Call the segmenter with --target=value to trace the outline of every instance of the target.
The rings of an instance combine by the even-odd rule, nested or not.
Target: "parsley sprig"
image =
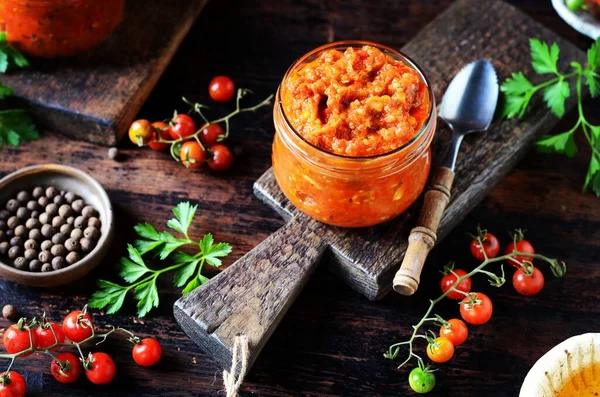
[[[32,141],[40,138],[40,136],[32,120],[28,114],[24,109],[5,109],[0,111],[0,152],[5,144],[13,146],[17,146],[24,141]],[[8,43],[6,32],[0,32],[0,73],[6,73],[9,67],[16,67],[23,68],[29,65],[28,60],[19,52]],[[10,88],[0,81],[0,100],[11,96],[14,91]]]
[[[547,153],[557,153],[572,157],[576,154],[577,148],[574,138],[574,134],[578,129],[582,130],[592,150],[591,158],[583,189],[585,193],[589,188],[600,198],[600,125],[593,125],[586,118],[583,111],[583,100],[582,91],[584,84],[588,87],[590,93],[593,98],[600,96],[600,38],[587,50],[587,65],[574,61],[570,63],[571,71],[564,73],[558,70],[558,62],[560,50],[556,43],[549,45],[537,39],[530,39],[532,66],[536,73],[545,75],[555,76],[537,85],[532,84],[522,72],[516,72],[502,84],[501,90],[505,95],[504,115],[508,118],[520,117],[524,115],[532,97],[539,91],[543,92],[543,98],[548,108],[559,118],[563,117],[565,110],[565,101],[571,94],[569,80],[575,79],[575,86],[577,101],[578,120],[570,130],[556,135],[545,135],[537,141],[537,147],[540,152]]]
[[[184,295],[206,282],[208,278],[200,274],[205,263],[215,267],[221,266],[221,259],[229,254],[233,248],[227,243],[215,243],[212,235],[208,233],[199,241],[192,240],[189,236],[188,232],[198,207],[187,202],[182,202],[173,209],[175,217],[167,222],[167,227],[183,236],[177,237],[169,231],[158,231],[148,223],[138,224],[134,228],[141,239],[135,240],[133,244],[128,244],[128,257],[121,258],[119,265],[119,274],[127,284],[121,285],[105,280],[98,280],[99,290],[93,294],[89,303],[90,307],[101,309],[106,308],[108,314],[113,314],[120,310],[128,293],[133,291],[133,296],[137,301],[138,316],[143,317],[153,308],[159,306],[159,297],[156,282],[159,276],[170,271],[176,271],[173,282],[176,287],[185,287],[182,291]],[[153,269],[147,266],[144,255],[154,252],[161,262],[169,260],[173,265],[157,269]],[[177,249],[187,245],[196,245],[199,251],[195,254],[190,254]]]

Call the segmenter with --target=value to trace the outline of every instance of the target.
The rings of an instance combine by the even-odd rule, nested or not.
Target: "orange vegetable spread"
[[[428,115],[429,101],[427,87],[418,72],[400,60],[395,59],[374,47],[366,45],[361,48],[348,47],[344,52],[334,49],[324,51],[313,61],[292,72],[287,81],[287,94],[283,98],[284,111],[293,128],[310,143],[328,152],[353,157],[373,156],[389,152],[407,143],[419,130]]]
[[[45,57],[68,56],[91,48],[102,41],[117,27],[121,20],[124,8],[124,0],[0,0],[0,28],[7,33],[8,41],[27,55]]]

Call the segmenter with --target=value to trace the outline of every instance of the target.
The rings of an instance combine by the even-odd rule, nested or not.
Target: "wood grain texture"
[[[104,42],[90,51],[71,58],[54,60],[33,59],[29,68],[2,76],[1,81],[13,88],[16,97],[30,103],[37,121],[48,128],[65,134],[71,137],[105,145],[115,145],[122,137],[150,93],[207,0],[176,0],[166,3],[159,0],[127,0],[123,21],[114,33]]]
[[[329,270],[340,264],[329,251],[264,348],[242,385],[241,396],[414,396],[406,382],[410,369],[397,370],[398,363],[381,358],[388,345],[407,338],[431,299],[439,296],[439,271],[451,259],[468,271],[477,264],[469,254],[467,233],[473,233],[478,224],[496,233],[503,244],[508,243],[508,231],[516,227],[525,228],[537,251],[566,260],[569,269],[564,279],[554,279],[545,267],[546,286],[538,297],[520,298],[510,285],[494,290],[483,277],[474,277],[473,286],[489,295],[494,302],[494,316],[488,325],[469,328],[470,338],[436,374],[437,384],[431,397],[515,397],[526,372],[544,352],[569,336],[600,329],[600,295],[597,286],[600,275],[600,199],[579,193],[591,155],[584,138],[576,140],[581,150],[573,159],[530,152],[432,251],[417,294],[408,298],[392,293],[375,303],[351,289]],[[42,310],[54,321],[87,301],[99,276],[120,283],[114,266],[133,237],[133,224],[147,221],[161,228],[170,217],[170,209],[182,199],[199,205],[198,216],[189,233],[197,240],[206,232],[233,245],[233,252],[224,262],[225,269],[282,226],[281,216],[253,196],[252,185],[270,165],[273,134],[272,116],[267,110],[233,120],[230,145],[237,150],[233,169],[222,175],[184,169],[164,153],[136,149],[126,141],[121,144],[122,162],[109,161],[104,148],[47,132],[41,141],[0,152],[0,176],[27,165],[55,162],[72,165],[92,174],[106,189],[115,209],[116,239],[107,259],[80,282],[62,288],[33,289],[0,280],[0,303],[11,303],[25,316],[39,316]],[[169,117],[174,108],[184,112],[181,95],[209,104],[206,88],[212,76],[229,74],[239,86],[252,88],[259,99],[275,91],[287,67],[301,54],[330,40],[365,38],[401,48],[417,32],[452,4],[454,0],[348,0],[344,1],[282,0],[209,1],[138,116],[154,120]],[[70,386],[58,384],[49,373],[49,358],[37,354],[16,362],[14,369],[25,375],[31,397],[87,397],[224,396],[220,366],[185,334],[173,318],[172,305],[181,295],[168,276],[159,282],[161,306],[144,320],[136,319],[134,302],[127,301],[122,311],[112,317],[93,310],[95,323],[104,328],[109,324],[127,326],[141,336],[155,336],[163,345],[163,360],[154,368],[141,368],[132,361],[130,343],[114,338],[95,348],[112,354],[119,370],[113,384],[93,388],[85,378]],[[548,0],[510,0],[512,4],[585,50],[591,42],[559,19]],[[549,133],[556,134],[570,129],[577,119],[573,110]],[[447,319],[459,315],[454,302],[446,301],[436,311]],[[590,121],[598,125],[597,102],[589,100],[584,107]],[[0,328],[10,323],[0,318]],[[426,345],[418,344],[422,354]]]

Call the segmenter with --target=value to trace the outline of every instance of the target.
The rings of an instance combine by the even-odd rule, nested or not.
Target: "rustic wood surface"
[[[91,51],[66,59],[33,61],[31,67],[2,76],[1,80],[12,87],[16,96],[32,104],[36,120],[52,130],[58,130],[75,138],[106,145],[115,145],[133,120],[205,4],[208,0],[172,0],[167,3],[160,0],[127,0],[124,16],[121,24],[109,38]]]
[[[539,296],[525,299],[515,294],[510,284],[496,291],[481,277],[473,281],[494,300],[495,316],[488,325],[470,328],[471,339],[437,374],[438,386],[431,396],[514,396],[530,366],[548,349],[571,335],[597,330],[600,325],[597,284],[600,260],[600,200],[580,193],[590,154],[580,139],[581,151],[574,159],[528,152],[524,159],[432,252],[418,292],[412,298],[391,294],[378,302],[370,302],[326,269],[335,263],[329,256],[312,277],[263,350],[242,387],[242,395],[279,396],[302,395],[336,396],[411,395],[406,381],[408,373],[381,356],[389,344],[404,339],[425,310],[429,298],[437,297],[440,275],[436,272],[450,259],[456,260],[469,269],[476,264],[469,258],[467,234],[480,224],[494,231],[506,244],[510,228],[525,227],[539,252],[565,259],[570,267],[565,279],[553,279],[547,271],[546,288]],[[252,183],[270,167],[270,147],[273,131],[271,114],[265,111],[233,121],[232,145],[242,149],[232,170],[220,177],[205,171],[191,172],[174,163],[167,154],[137,149],[126,143],[120,144],[125,158],[120,164],[107,159],[104,147],[69,140],[53,133],[47,133],[42,140],[18,149],[9,148],[0,153],[0,175],[27,165],[55,162],[73,165],[93,174],[105,187],[116,209],[117,233],[113,252],[94,272],[70,288],[32,289],[0,281],[0,302],[13,304],[25,315],[37,315],[43,310],[56,319],[87,300],[97,277],[108,276],[132,235],[131,227],[142,220],[162,225],[169,217],[169,209],[184,198],[200,204],[198,220],[191,233],[197,237],[211,230],[217,239],[233,243],[235,252],[225,261],[228,266],[284,225],[280,216],[253,196]],[[179,99],[182,95],[206,101],[206,85],[215,74],[230,74],[240,86],[251,87],[261,98],[274,91],[288,65],[299,55],[331,39],[363,38],[401,46],[451,4],[451,0],[395,1],[370,2],[361,0],[338,2],[233,0],[209,2],[139,115],[159,120],[169,116],[174,107],[183,108]],[[185,335],[172,317],[172,303],[180,296],[167,279],[160,285],[161,308],[147,319],[136,320],[131,302],[116,316],[95,315],[98,324],[126,325],[142,335],[156,335],[165,346],[164,360],[154,369],[143,369],[133,364],[126,341],[106,342],[101,349],[114,354],[120,370],[115,384],[94,389],[85,380],[69,387],[55,383],[47,370],[48,358],[34,355],[16,363],[16,369],[27,375],[32,396],[106,396],[223,396],[220,367]],[[591,42],[562,23],[547,0],[511,1],[539,21],[585,49]],[[575,117],[571,113],[552,132],[560,132],[571,126]],[[444,316],[457,312],[449,301],[439,308]],[[595,104],[587,103],[586,110],[591,115]]]

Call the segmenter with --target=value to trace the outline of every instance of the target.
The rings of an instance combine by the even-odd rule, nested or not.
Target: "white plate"
[[[552,5],[562,19],[576,30],[585,35],[593,39],[600,37],[600,21],[594,17],[591,13],[582,11],[578,12],[570,11],[567,7],[564,0],[552,0]]]

